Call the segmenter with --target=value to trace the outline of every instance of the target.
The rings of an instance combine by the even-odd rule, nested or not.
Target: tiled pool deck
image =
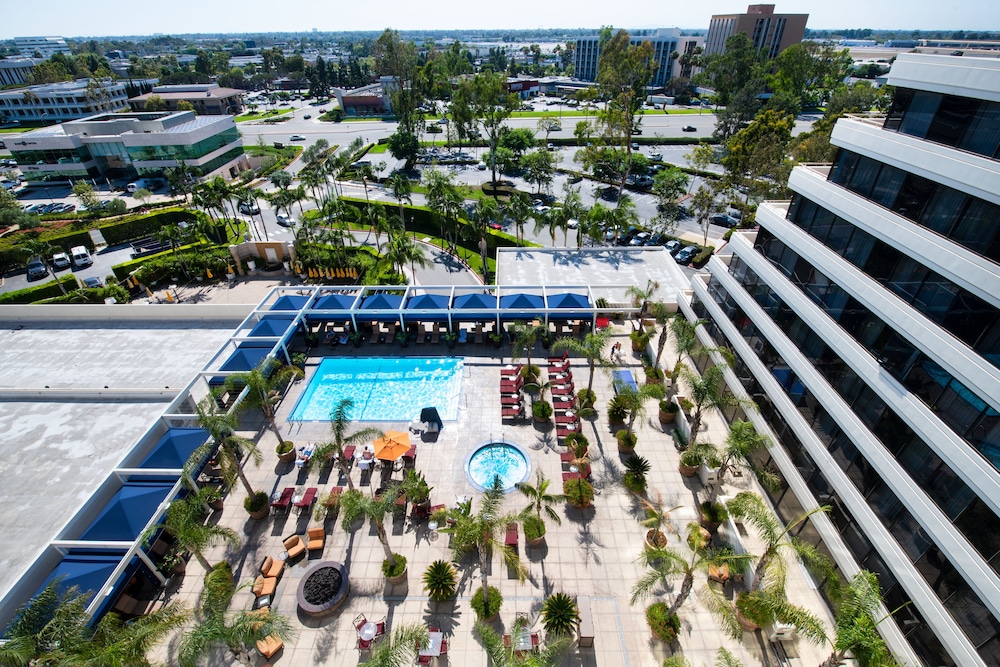
[[[648,601],[630,607],[630,589],[644,569],[635,561],[642,550],[645,531],[636,521],[643,516],[639,501],[620,484],[623,468],[604,409],[613,392],[608,374],[598,370],[594,384],[601,414],[594,422],[583,421],[583,431],[590,441],[596,499],[589,513],[560,506],[561,526],[548,521],[545,545],[525,548],[522,532],[519,551],[531,574],[527,583],[519,584],[501,563],[494,564],[488,580],[502,591],[504,602],[495,628],[509,627],[517,613],[526,613],[540,631],[539,606],[551,591],[591,597],[595,631],[594,648],[572,648],[561,664],[612,667],[658,665],[677,648],[696,666],[713,665],[718,647],[728,648],[747,665],[780,665],[767,641],[747,632],[742,643],[723,637],[716,622],[693,593],[681,609],[682,629],[678,643],[670,647],[651,637],[643,613]],[[447,535],[432,536],[425,523],[414,523],[408,518],[395,520],[389,528],[390,546],[408,559],[408,582],[393,587],[381,576],[382,548],[369,524],[349,534],[335,520],[326,520],[327,539],[323,551],[290,563],[277,587],[272,608],[290,617],[298,633],[270,662],[284,667],[363,664],[368,654],[358,652],[352,621],[359,612],[374,620],[386,616],[390,631],[399,624],[420,623],[442,627],[451,649],[437,664],[485,666],[488,660],[473,630],[475,616],[468,603],[480,577],[472,559],[459,563],[460,587],[457,600],[447,604],[430,603],[420,579],[431,561],[450,558]],[[533,468],[541,470],[559,492],[562,468],[553,424],[501,421],[498,393],[499,369],[510,362],[510,347],[471,345],[449,350],[442,344],[400,348],[393,346],[321,347],[308,362],[306,381],[322,355],[460,354],[466,357],[458,421],[448,423],[434,442],[417,442],[416,468],[424,473],[432,489],[431,503],[453,505],[457,496],[472,496],[475,512],[480,496],[466,479],[462,464],[473,445],[498,437],[520,443],[530,452]],[[295,514],[252,521],[242,507],[245,491],[238,484],[214,520],[237,530],[245,539],[239,549],[212,548],[206,555],[211,563],[228,558],[242,583],[253,579],[264,556],[281,554],[283,538],[317,524],[311,516]],[[650,494],[661,493],[666,507],[681,506],[671,514],[674,526],[681,530],[695,519],[698,494],[705,491],[697,478],[682,477],[678,471],[678,453],[656,418],[656,403],[650,400],[646,416],[637,421],[638,452],[653,464],[648,478]],[[317,559],[342,561],[350,569],[351,597],[338,612],[318,621],[298,614],[295,591],[306,568]],[[265,461],[258,469],[249,464],[245,471],[254,488],[270,493],[288,486],[319,486],[320,493],[337,484],[337,475],[305,474],[291,463],[279,463],[274,453],[275,435],[259,420],[247,421],[245,436],[258,439]],[[290,390],[278,410],[282,433],[298,445],[329,439],[327,423],[287,423],[287,417],[307,382],[297,382]],[[830,625],[831,615],[800,566],[789,570],[788,590],[792,600],[813,610]],[[830,653],[829,649],[798,640],[785,645],[790,665],[817,665]],[[193,558],[173,599],[195,608],[201,587],[202,567]],[[628,352],[627,325],[615,329],[625,351],[622,365],[642,377],[638,355]],[[727,428],[719,415],[710,415],[702,440],[722,443]],[[586,387],[588,373],[585,362],[575,359],[572,367],[577,388]],[[726,494],[751,488],[752,479],[728,478]],[[175,665],[176,637],[156,657]],[[506,497],[507,510],[520,510],[527,501],[517,492]],[[232,605],[250,607],[253,599],[248,589],[239,592]],[[353,482],[369,493],[369,483],[355,466]],[[237,664],[221,651],[210,664]],[[407,423],[386,423],[379,428],[405,430]],[[539,345],[533,353],[533,362],[546,355]],[[752,534],[742,538],[758,554]],[[696,581],[695,590],[706,584],[703,576]],[[669,346],[663,359],[674,358]],[[672,591],[659,597],[671,602]],[[724,590],[732,596],[732,582]]]

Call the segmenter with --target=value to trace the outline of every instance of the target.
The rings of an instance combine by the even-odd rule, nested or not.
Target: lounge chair
[[[459,331],[458,343],[468,343],[468,331],[462,327]]]
[[[561,463],[565,464],[569,464],[577,458],[574,452],[570,451],[560,453],[560,459]]]
[[[573,425],[557,425],[557,438],[565,438],[572,434],[576,434],[580,432],[580,428]]]
[[[510,368],[503,368],[500,370],[501,380],[514,380],[522,376],[520,375],[523,365],[517,365],[516,367]]]
[[[561,415],[556,415],[555,420],[557,424],[579,424],[579,418],[576,414],[572,415],[563,414]]]
[[[283,641],[275,635],[268,635],[268,636],[254,643],[258,651],[264,658],[268,660],[284,647]],[[269,617],[269,607],[264,607],[254,612],[261,617],[262,622]],[[261,627],[258,624],[257,628]]]
[[[547,362],[550,364],[562,363],[568,359],[568,351],[564,351],[562,355],[556,356],[548,357]]]
[[[415,467],[415,461],[417,453],[416,445],[411,445],[409,449],[402,455],[402,459],[404,463],[404,467],[409,468]]]
[[[354,459],[356,448],[353,444],[344,448],[343,451],[344,458],[348,465],[350,467]]]
[[[575,394],[575,387],[573,383],[569,383],[571,384],[554,387],[549,392],[554,396],[566,396]]]
[[[516,523],[507,524],[505,539],[505,546],[510,547],[516,550],[518,546],[518,528]]]
[[[286,487],[282,492],[278,500],[272,502],[271,507],[277,509],[275,510],[287,511],[291,502],[295,490],[294,487]]]
[[[255,580],[252,589],[252,593],[257,597],[272,595],[275,591],[278,581],[277,577],[265,577],[262,575],[258,575]]]
[[[308,510],[315,500],[318,491],[318,487],[308,487],[304,493],[302,498],[297,502],[295,503],[295,507],[298,508],[300,513],[304,510]]]
[[[500,401],[501,405],[505,407],[514,406],[520,406],[522,401],[520,396],[501,396]]]
[[[522,403],[517,403],[517,405],[512,407],[503,407],[501,413],[502,419],[518,419],[524,417],[524,409]]]
[[[272,556],[266,556],[259,569],[261,576],[276,578],[280,577],[283,572],[285,566],[285,562],[271,557]]]
[[[440,329],[436,324],[431,334],[431,343],[436,344],[440,342]]]
[[[291,560],[305,553],[306,547],[301,538],[296,534],[285,539],[283,543],[288,555],[288,560]]]
[[[307,546],[308,551],[322,550],[325,543],[325,529],[321,526],[308,529],[307,536],[308,541]]]

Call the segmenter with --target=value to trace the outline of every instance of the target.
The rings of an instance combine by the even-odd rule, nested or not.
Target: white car
[[[574,219],[570,218],[572,219],[567,220],[567,227],[570,229],[577,229],[577,228],[579,224],[578,220]]]
[[[302,135],[296,134],[294,134],[290,136],[289,140],[292,141],[305,141],[306,138]]]
[[[292,227],[296,224],[295,220],[284,213],[278,213],[276,217],[277,225],[285,227]]]
[[[71,261],[69,256],[65,253],[55,253],[52,258],[52,265],[56,271],[71,267]]]

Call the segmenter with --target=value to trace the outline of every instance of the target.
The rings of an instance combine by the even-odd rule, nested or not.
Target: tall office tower
[[[745,33],[758,52],[772,58],[793,44],[801,43],[809,14],[774,14],[775,5],[769,4],[749,5],[746,14],[712,15],[705,43],[705,56],[724,53],[726,39],[737,33]]]
[[[785,483],[769,497],[784,521],[820,504],[832,508],[795,530],[833,557],[844,579],[862,568],[878,573],[886,610],[900,609],[878,627],[893,649],[914,665],[1000,665],[1000,241],[1000,60],[904,53],[897,58],[887,78],[897,93],[885,118],[853,117],[839,119],[831,138],[838,151],[832,166],[798,165],[790,176],[791,201],[762,203],[757,213],[758,230],[734,233],[727,254],[710,260],[709,275],[694,279],[687,316],[711,318],[704,339],[731,348],[737,360],[727,375],[733,391],[751,396],[760,410],[749,415],[775,442],[767,457],[781,472]]]

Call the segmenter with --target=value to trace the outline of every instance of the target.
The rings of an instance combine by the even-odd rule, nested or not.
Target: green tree
[[[532,512],[537,518],[541,519],[543,509],[547,517],[561,526],[561,520],[557,512],[553,509],[553,505],[561,505],[565,500],[565,496],[558,494],[553,494],[548,491],[551,481],[545,477],[540,468],[536,473],[536,480],[535,485],[525,482],[518,483],[516,486],[521,493],[529,499],[529,503],[525,508],[525,512]]]
[[[556,161],[553,153],[547,150],[540,149],[524,156],[521,160],[521,166],[524,172],[524,180],[531,184],[536,184],[540,193],[543,188],[548,189],[552,182],[555,173]]]
[[[412,184],[408,176],[400,171],[394,171],[389,177],[386,182],[386,187],[392,194],[393,198],[397,200],[399,211],[399,217],[403,225],[404,232],[405,230],[405,211],[404,202],[412,205],[412,195],[413,189]]]
[[[635,605],[639,600],[649,597],[659,588],[667,588],[670,581],[677,576],[682,576],[681,585],[674,598],[668,613],[676,614],[689,596],[693,588],[695,576],[699,573],[707,573],[710,568],[727,566],[732,576],[742,575],[752,567],[754,556],[750,554],[737,554],[730,548],[715,549],[711,544],[711,535],[696,522],[690,522],[687,526],[685,541],[688,547],[687,551],[675,548],[646,546],[638,560],[648,569],[632,587],[630,604]]]
[[[660,228],[663,233],[671,234],[675,231],[680,213],[680,207],[677,202],[679,198],[685,194],[690,180],[688,175],[675,166],[671,165],[654,175],[653,193],[657,200],[657,217],[661,224]]]
[[[340,507],[342,515],[342,527],[345,531],[350,532],[355,521],[360,518],[365,518],[369,520],[374,528],[385,553],[386,569],[391,572],[396,568],[396,556],[390,548],[385,523],[386,516],[392,514],[395,508],[395,504],[400,492],[398,484],[391,484],[381,496],[368,496],[359,490],[352,489],[342,495],[340,502]]]
[[[511,128],[507,127],[500,135],[498,146],[513,151],[516,159],[520,160],[522,156],[526,154],[528,150],[534,147],[536,143],[533,132],[528,128]]]
[[[575,355],[587,358],[589,373],[588,384],[585,391],[588,397],[593,396],[593,384],[596,367],[611,368],[612,364],[604,355],[605,349],[611,339],[612,331],[609,327],[595,331],[588,332],[581,342],[574,338],[559,338],[553,344],[551,349],[555,352],[567,350]]]
[[[251,371],[231,374],[225,378],[225,391],[240,392],[246,387],[247,392],[240,406],[241,409],[261,411],[279,442],[283,441],[277,422],[276,408],[287,386],[294,380],[303,376],[303,372],[295,366],[283,365],[272,359],[266,359]]]
[[[88,216],[95,217],[100,214],[100,201],[91,184],[83,180],[78,180],[73,184],[72,192],[80,202],[83,208],[87,208]]]
[[[413,167],[419,154],[420,146],[420,142],[416,134],[401,130],[399,130],[388,137],[387,144],[389,153],[395,158],[399,160],[404,160],[404,169],[411,170]]]
[[[746,128],[741,130],[726,142],[726,153],[721,162],[726,168],[726,184],[744,193],[744,208],[748,209],[752,197],[756,200],[779,197],[784,191],[790,169],[790,162],[787,158],[787,148],[791,140],[791,132],[794,126],[794,117],[770,109],[762,111]]]
[[[738,397],[731,392],[726,385],[724,373],[728,366],[725,362],[708,366],[700,375],[687,366],[681,366],[680,375],[688,385],[688,396],[694,406],[690,426],[691,434],[689,444],[690,448],[695,446],[701,425],[706,411],[715,409],[722,410],[726,408],[739,406],[745,409],[755,408],[753,401]]]
[[[721,211],[722,207],[716,198],[716,192],[714,186],[709,186],[701,185],[692,197],[690,206],[693,216],[703,231],[703,245],[707,245],[708,241],[708,232],[710,221],[712,215]]]
[[[880,619],[876,617],[882,601],[877,574],[862,569],[851,580],[844,590],[836,611],[834,624],[833,653],[822,663],[822,667],[832,667],[843,664],[849,656],[861,667],[894,667],[898,664],[885,642],[877,630],[878,625],[896,611]]]
[[[250,647],[255,646],[256,642],[273,635],[286,642],[296,636],[290,620],[269,607],[256,610],[229,610],[233,597],[237,591],[230,564],[222,562],[206,575],[195,623],[182,635],[178,647],[177,659],[180,667],[195,667],[214,652],[217,647],[224,646],[240,664],[251,667]]]
[[[770,446],[771,441],[768,436],[758,433],[752,423],[745,420],[739,419],[732,422],[724,446],[715,449],[720,463],[715,484],[710,488],[709,503],[715,504],[726,474],[730,472],[752,472],[766,489],[776,490],[780,482],[778,475],[772,470],[755,462],[756,455]]]
[[[484,494],[477,513],[465,512],[460,509],[453,509],[448,511],[449,525],[441,531],[451,535],[451,548],[456,562],[473,551],[478,555],[478,561],[483,599],[488,600],[488,578],[489,566],[496,553],[515,574],[521,583],[526,579],[527,572],[515,549],[505,544],[506,525],[520,521],[518,515],[504,512],[502,508],[504,495],[498,477]]]
[[[527,195],[521,192],[517,192],[512,194],[504,210],[513,220],[515,226],[517,241],[519,245],[524,243],[524,225],[533,213],[530,202]]]
[[[207,572],[212,569],[203,552],[208,548],[222,543],[234,548],[239,546],[241,541],[238,533],[231,528],[217,524],[205,523],[208,516],[206,510],[207,500],[206,495],[207,489],[201,489],[198,493],[173,500],[164,516],[163,527],[175,540],[178,548],[182,551],[191,551]]]
[[[354,490],[349,467],[344,455],[344,448],[350,446],[357,446],[367,441],[383,436],[383,431],[373,427],[366,427],[349,434],[348,429],[350,425],[349,415],[354,406],[353,399],[343,398],[333,409],[330,414],[332,440],[317,446],[310,461],[310,468],[318,468],[324,466],[335,454],[338,467],[346,479],[350,490]]]
[[[218,411],[214,397],[209,396],[200,401],[196,407],[198,424],[209,433],[210,441],[198,448],[189,461],[199,461],[215,452],[216,460],[222,472],[223,478],[230,487],[238,477],[249,496],[254,494],[254,490],[246,476],[242,466],[244,452],[255,465],[259,465],[263,459],[257,444],[251,440],[236,435],[238,424],[237,415]]]
[[[649,399],[662,399],[664,395],[663,386],[656,384],[645,384],[635,389],[625,385],[619,385],[616,398],[625,408],[628,414],[625,431],[627,439],[631,441],[634,436],[634,424],[637,418],[644,414]]]
[[[187,622],[190,612],[177,603],[171,603],[150,614],[124,622],[116,612],[107,613],[95,627],[90,626],[91,618],[86,609],[93,592],[80,592],[76,586],[60,591],[61,579],[50,582],[15,613],[13,620],[4,632],[4,641],[0,646],[0,664],[12,667],[31,665],[93,665],[149,667],[150,663],[147,656],[152,649]]]
[[[393,112],[397,119],[400,131],[415,138],[418,128],[422,122],[422,117],[418,110],[423,98],[417,80],[417,50],[412,41],[404,41],[396,30],[386,29],[372,45],[372,52],[376,69],[380,75],[394,77],[388,90]]]
[[[547,636],[544,645],[540,647],[537,653],[519,651],[512,641],[510,646],[506,646],[502,637],[489,625],[481,621],[477,621],[474,628],[480,639],[492,667],[556,667],[572,643],[572,638],[564,635],[551,638]],[[530,631],[530,623],[526,616],[517,616],[508,631],[513,637]]]
[[[390,634],[379,641],[372,649],[368,658],[363,664],[369,667],[402,667],[412,664],[415,660],[419,649],[427,647],[429,643],[429,636],[427,627],[421,624],[410,624],[396,627]]]
[[[147,98],[143,106],[143,110],[149,112],[161,111],[166,108],[166,104],[161,96],[154,94]]]
[[[548,330],[545,326],[519,322],[512,325],[508,331],[511,337],[513,345],[513,351],[512,358],[516,360],[525,354],[526,359],[526,365],[527,373],[533,376],[537,374],[538,370],[531,362],[531,352],[538,340],[542,337],[548,335]]]
[[[479,120],[488,139],[490,154],[495,155],[506,120],[520,105],[517,96],[506,92],[506,78],[504,74],[483,72],[472,78],[469,97],[474,116]],[[495,161],[491,161],[492,184],[497,182]]]

